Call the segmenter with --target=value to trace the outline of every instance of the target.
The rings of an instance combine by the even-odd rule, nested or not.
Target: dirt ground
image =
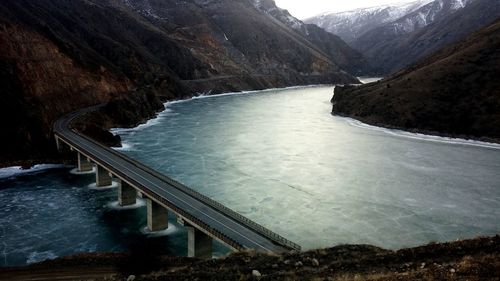
[[[493,236],[446,243],[438,243],[395,251],[386,250],[368,245],[347,245],[298,253],[289,253],[281,255],[270,255],[247,252],[234,253],[224,258],[211,260],[202,260],[179,257],[157,257],[149,256],[145,253],[131,255],[98,253],[77,255],[17,268],[0,268],[0,280],[212,280],[472,280],[500,280],[500,236]]]

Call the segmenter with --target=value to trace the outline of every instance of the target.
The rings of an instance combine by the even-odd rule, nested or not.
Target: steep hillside
[[[114,74],[104,66],[94,70],[84,69],[76,63],[48,38],[38,33],[23,28],[17,25],[0,20],[0,45],[3,49],[0,53],[0,79],[2,87],[1,92],[0,117],[2,121],[3,138],[0,142],[0,161],[6,161],[18,158],[36,158],[46,154],[33,147],[36,146],[51,151],[50,130],[53,120],[63,112],[67,112],[96,103],[109,101],[130,90],[132,84],[126,77]]]
[[[371,7],[367,8],[362,8],[350,11],[343,12],[329,13],[322,14],[305,20],[305,23],[314,24],[330,32],[339,36],[349,44],[362,36],[369,31],[388,23],[395,21],[408,14],[433,1],[434,0],[419,0],[408,3],[400,3],[392,5]]]
[[[328,57],[343,69],[354,75],[369,75],[375,73],[376,69],[368,63],[368,61],[357,51],[353,49],[348,45],[339,37],[313,24],[306,24],[294,17],[286,10],[277,7],[274,0],[253,0],[256,7],[282,23],[293,29],[313,44],[316,49],[323,54]]]
[[[445,48],[409,68],[381,81],[357,87],[353,86],[336,88],[332,101],[334,114],[353,117],[367,123],[381,126],[401,128],[436,134],[476,138],[500,142],[500,79],[500,19],[472,35],[465,40]]]
[[[0,45],[2,49],[0,57],[3,102],[0,107],[5,135],[11,136],[2,140],[0,151],[0,162],[5,164],[20,159],[46,159],[52,157],[51,124],[58,116],[77,108],[97,103],[112,101],[105,110],[111,118],[97,118],[106,126],[117,125],[124,126],[133,125],[155,114],[162,106],[161,101],[185,97],[201,92],[219,92],[307,84],[330,83],[350,83],[358,80],[339,67],[356,52],[332,38],[324,38],[333,41],[331,53],[327,54],[300,33],[256,7],[254,2],[249,0],[186,1],[176,0],[157,1],[149,0],[94,0],[50,1],[9,0],[0,2]]]
[[[467,1],[457,0],[437,0],[393,22],[372,30],[353,42],[352,46],[359,50],[368,58],[371,63],[380,67],[384,73],[391,73],[397,71],[448,44],[464,38],[470,33],[489,24],[500,16],[500,2],[487,0],[471,0]]]

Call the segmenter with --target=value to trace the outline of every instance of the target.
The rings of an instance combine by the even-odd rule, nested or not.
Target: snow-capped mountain
[[[371,34],[367,34],[362,36],[373,36],[375,29],[380,33],[398,35],[407,34],[431,24],[431,23],[457,11],[463,8],[475,0],[435,0],[414,10],[409,12],[395,20],[387,22],[381,26],[371,29]]]
[[[395,21],[400,18],[415,11],[425,5],[433,1],[434,0],[420,0],[408,3],[400,3],[388,5],[358,9],[350,11],[335,13],[325,13],[305,20],[306,23],[315,24],[324,29],[339,36],[344,40],[349,43],[355,40],[368,31],[383,25],[384,24]]]
[[[426,36],[426,39],[434,44],[421,43],[417,45],[407,44],[422,33],[425,33],[425,29],[431,25],[440,25],[449,29],[452,34],[458,34],[460,29],[468,29],[473,32],[474,22],[482,22],[484,25],[489,23],[484,15],[490,12],[485,10],[487,8],[478,8],[477,14],[477,18],[463,26],[458,25],[456,19],[451,20],[450,16],[455,14],[478,2],[484,5],[493,4],[497,1],[485,0],[435,0],[395,20],[371,29],[350,43],[355,49],[363,53],[372,63],[380,66],[386,72],[391,72],[396,71],[413,62],[422,55],[427,54],[442,43],[446,42],[453,36],[448,36],[446,41],[442,38],[443,34],[438,37],[431,35]],[[411,48],[415,55],[407,56],[400,55],[407,52],[404,48]],[[463,17],[468,17],[469,13],[464,13]],[[454,40],[462,39],[458,36]],[[477,25],[477,29],[483,25]]]
[[[347,12],[321,15],[305,21],[315,23],[340,36],[368,59],[370,64],[380,69],[382,74],[390,73],[398,70],[445,44],[461,39],[464,35],[490,23],[490,19],[494,19],[498,13],[498,8],[500,1],[484,0],[420,0],[409,3],[368,8]],[[446,35],[438,30],[447,30]],[[455,18],[456,13],[461,15]],[[460,32],[465,29],[469,32]]]

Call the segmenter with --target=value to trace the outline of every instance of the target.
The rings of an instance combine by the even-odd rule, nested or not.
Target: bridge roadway
[[[71,113],[60,119],[54,125],[55,138],[61,140],[75,150],[87,157],[93,162],[105,168],[113,175],[126,182],[144,194],[150,199],[172,211],[183,221],[226,245],[233,250],[254,249],[258,251],[276,253],[292,250],[300,250],[300,246],[278,235],[209,198],[200,194],[168,177],[157,172],[134,160],[79,133],[71,127],[72,122],[88,113],[96,110],[101,106],[97,106]]]

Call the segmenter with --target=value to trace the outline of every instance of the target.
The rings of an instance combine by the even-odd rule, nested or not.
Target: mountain
[[[134,125],[152,116],[163,107],[163,101],[191,96],[203,92],[222,92],[308,84],[357,82],[356,78],[343,69],[347,61],[358,59],[360,69],[364,67],[361,56],[335,36],[327,34],[314,42],[302,33],[259,8],[254,0],[82,0],[62,1],[40,0],[9,0],[0,2],[0,79],[2,83],[0,110],[4,132],[10,138],[2,138],[0,145],[0,162],[5,163],[21,159],[46,159],[54,156],[51,126],[55,119],[67,112],[97,103],[110,102],[104,111],[107,115],[96,119],[96,127],[123,126]],[[89,131],[96,131],[91,125]]]
[[[348,45],[369,31],[385,24],[393,22],[427,4],[434,0],[420,0],[414,2],[372,7],[366,8],[362,8],[350,11],[330,13],[326,13],[306,19],[305,22],[309,24],[314,24],[328,31],[341,37]]]
[[[467,137],[500,142],[500,78],[500,19],[492,24],[471,35],[464,40],[444,48],[414,65],[379,82],[358,86],[336,87],[332,101],[334,114],[353,117],[367,123],[387,127],[402,128],[406,130],[459,137]]]
[[[343,69],[354,75],[369,75],[375,73],[376,69],[370,65],[364,56],[359,52],[353,49],[339,37],[313,24],[307,24],[292,16],[287,10],[279,8],[276,4],[274,0],[254,0],[254,6],[280,22],[293,29],[300,34],[310,42],[316,46],[321,53],[330,58]]]
[[[311,21],[320,21],[320,25],[331,30],[336,28],[338,32],[342,32],[350,45],[362,53],[367,59],[370,64],[378,69],[381,75],[389,74],[398,71],[448,44],[464,38],[470,33],[491,23],[500,16],[500,2],[488,0],[435,0],[426,4],[426,1],[394,6],[365,9],[357,11],[343,13],[333,17],[333,21],[330,22],[328,16],[318,17]]]
[[[369,60],[373,64],[382,69],[384,73],[391,73],[397,71],[448,44],[464,38],[470,33],[489,24],[500,16],[500,2],[488,0],[436,0],[405,16],[396,21],[374,29],[357,39],[352,46],[361,51]]]

